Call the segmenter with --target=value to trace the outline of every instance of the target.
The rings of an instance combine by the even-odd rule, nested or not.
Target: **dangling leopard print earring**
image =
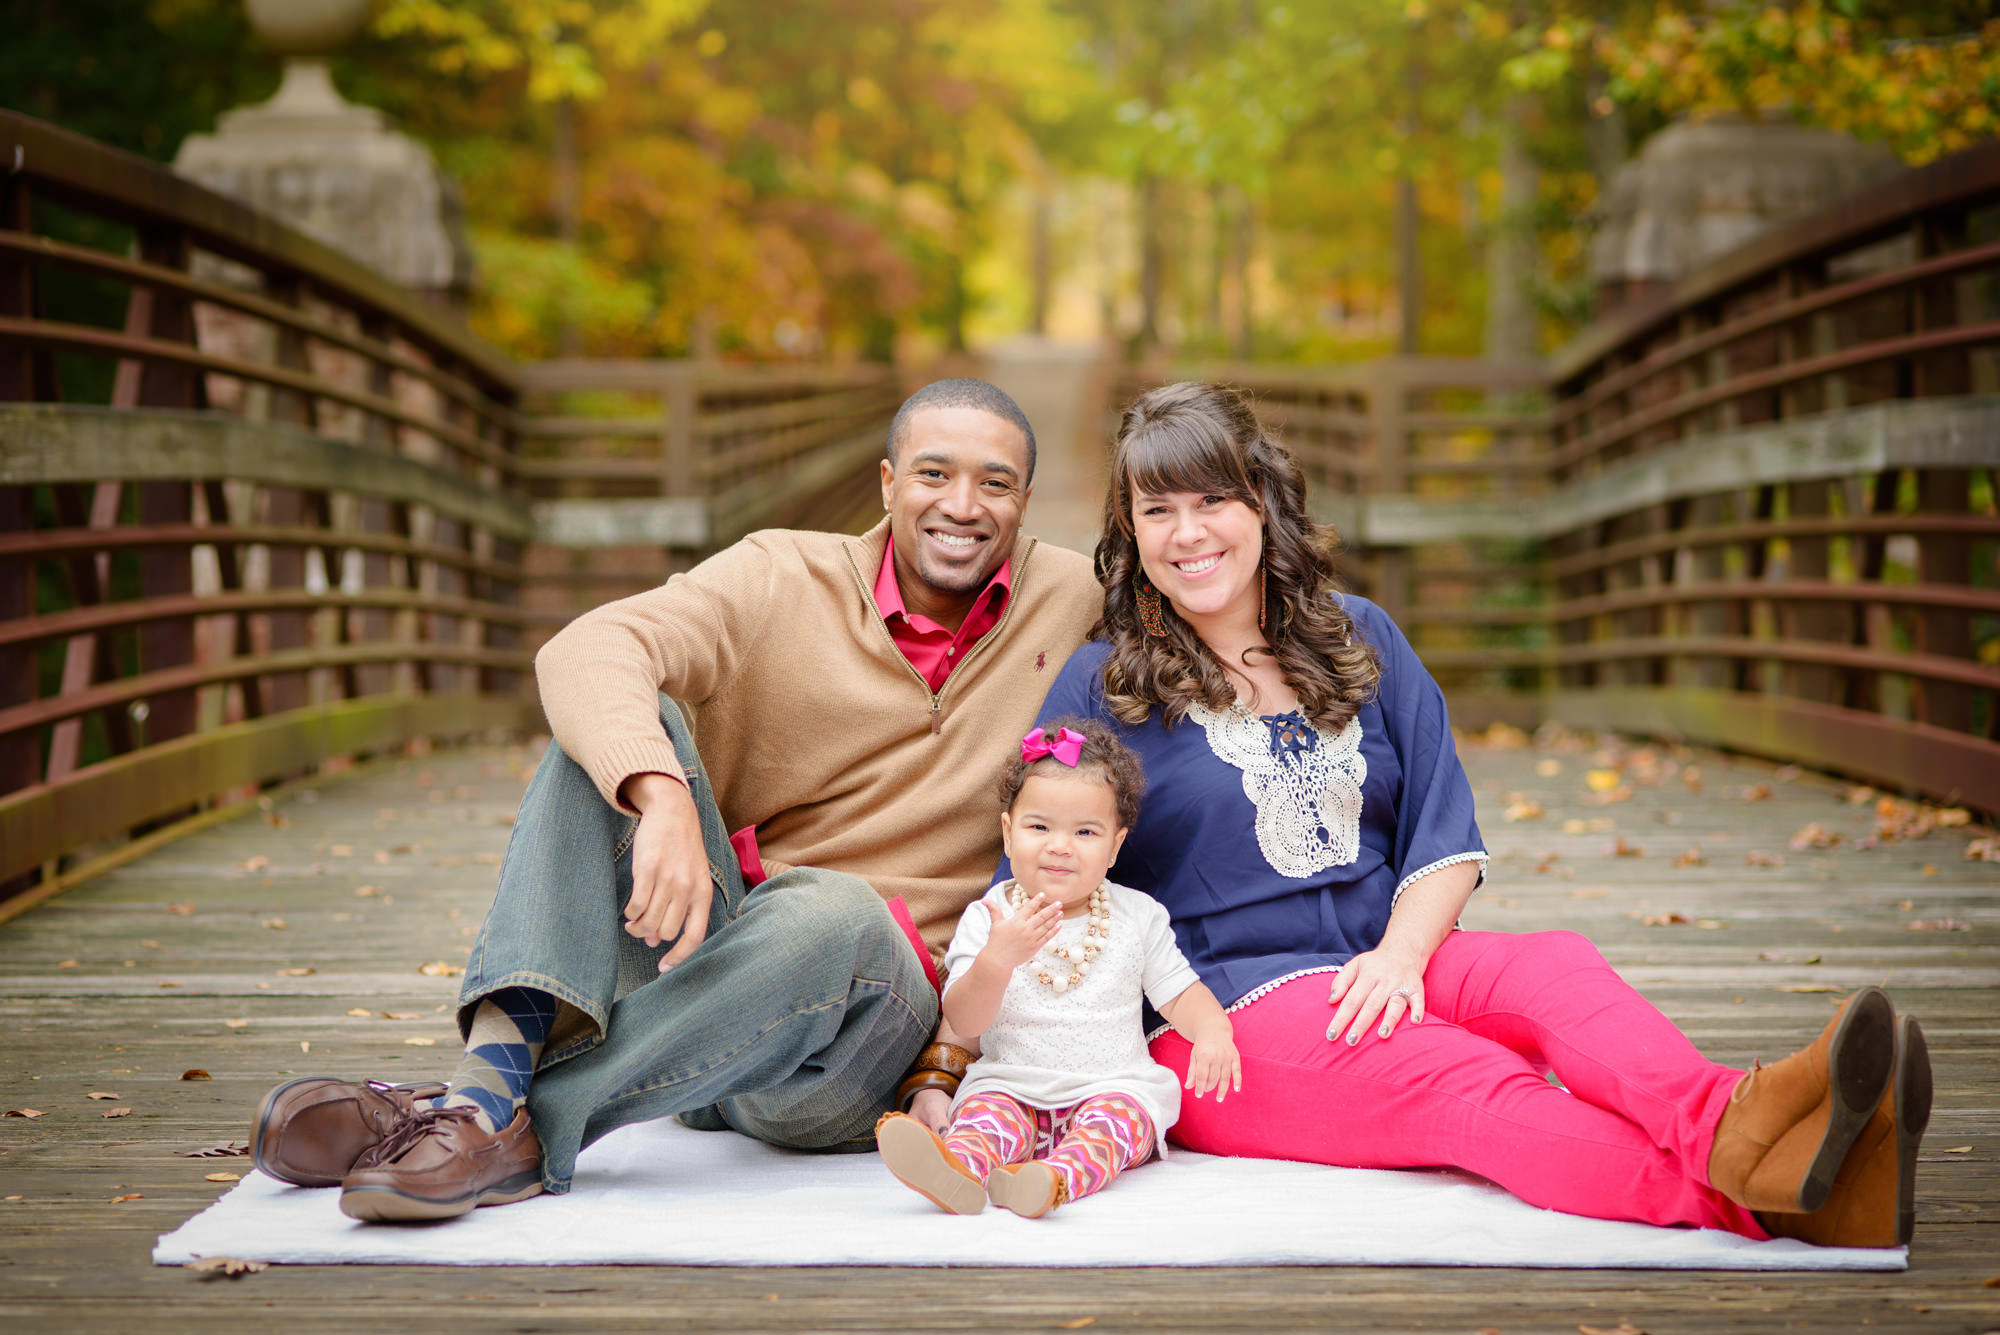
[[[1167,632],[1161,595],[1142,571],[1135,580],[1134,589],[1135,604],[1143,630],[1149,637],[1165,637]]]

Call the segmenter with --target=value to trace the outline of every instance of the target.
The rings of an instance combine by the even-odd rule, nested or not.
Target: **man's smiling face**
[[[907,609],[955,629],[962,621],[975,596],[1012,553],[1030,491],[1027,441],[1015,425],[981,409],[966,407],[924,408],[909,419],[894,459],[881,463],[883,499],[890,516],[896,577]]]

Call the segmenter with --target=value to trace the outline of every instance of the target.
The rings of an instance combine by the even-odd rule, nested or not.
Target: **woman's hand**
[[[935,1133],[942,1136],[948,1128],[951,1097],[941,1090],[933,1088],[919,1091],[912,1099],[908,1113],[911,1117],[925,1125]]]
[[[1002,918],[998,907],[991,899],[984,902],[991,921],[991,930],[987,944],[981,952],[1009,971],[1032,959],[1038,951],[1056,936],[1062,922],[1062,909],[1060,904],[1046,902],[1044,895],[1038,894],[1012,916]]]
[[[1388,1038],[1405,1014],[1416,1025],[1424,1019],[1424,969],[1427,958],[1385,945],[1356,956],[1338,970],[1328,1001],[1338,1009],[1326,1033],[1327,1040],[1337,1040],[1345,1030],[1345,1041],[1352,1047],[1373,1026],[1380,1038]]]

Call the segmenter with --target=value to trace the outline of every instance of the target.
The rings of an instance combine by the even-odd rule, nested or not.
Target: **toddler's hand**
[[[1226,1030],[1219,1035],[1205,1036],[1194,1043],[1184,1086],[1199,1098],[1213,1087],[1218,1104],[1225,1100],[1227,1093],[1242,1090],[1241,1060],[1230,1032]]]
[[[998,963],[1010,970],[1028,961],[1057,934],[1062,918],[1061,904],[1045,902],[1044,896],[1038,894],[1020,910],[1005,918],[992,900],[983,901],[992,923],[989,941],[981,954],[988,954]]]

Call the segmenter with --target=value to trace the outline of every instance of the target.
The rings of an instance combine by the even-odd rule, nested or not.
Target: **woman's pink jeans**
[[[1425,974],[1426,1019],[1420,1026],[1403,1021],[1386,1041],[1372,1027],[1356,1046],[1329,1039],[1331,973],[1295,978],[1231,1014],[1243,1063],[1243,1088],[1223,1102],[1187,1097],[1168,1139],[1197,1152],[1374,1168],[1454,1167],[1485,1176],[1531,1204],[1584,1216],[1718,1228],[1759,1239],[1768,1236],[1749,1214],[1708,1185],[1707,1165],[1715,1128],[1742,1072],[1707,1061],[1672,1023],[1616,974],[1588,939],[1568,931],[1523,934],[1453,932],[1434,954]],[[1190,1044],[1170,1031],[1151,1044],[1153,1058],[1185,1077]],[[1552,1070],[1563,1089],[1543,1078]]]

